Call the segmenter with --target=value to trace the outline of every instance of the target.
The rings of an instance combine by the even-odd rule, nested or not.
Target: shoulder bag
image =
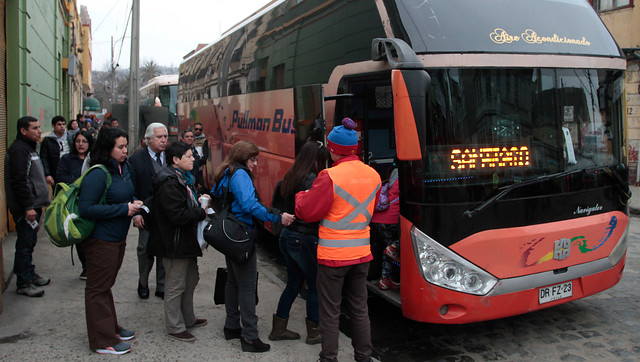
[[[231,212],[231,203],[228,199],[229,187],[227,183],[222,201],[222,206],[219,212],[212,215],[210,221],[204,229],[203,234],[204,240],[210,245],[231,259],[235,263],[244,265],[255,251],[255,230],[251,229]],[[229,176],[229,184],[231,181],[231,173]]]

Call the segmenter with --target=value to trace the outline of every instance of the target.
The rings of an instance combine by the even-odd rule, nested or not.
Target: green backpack
[[[71,184],[57,183],[53,201],[45,211],[43,223],[45,230],[53,244],[59,247],[71,246],[85,240],[92,232],[95,226],[95,220],[85,219],[79,216],[79,209],[78,205],[81,183],[86,174],[96,168],[102,169],[106,174],[106,187],[99,204],[105,203],[106,194],[111,184],[111,175],[104,165],[94,165],[78,179]]]

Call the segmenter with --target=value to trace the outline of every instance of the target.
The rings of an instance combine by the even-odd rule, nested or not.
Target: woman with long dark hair
[[[287,274],[287,281],[286,286],[281,295],[276,312],[273,316],[273,328],[269,336],[269,340],[299,339],[300,335],[287,329],[289,314],[292,305],[306,281],[308,289],[306,304],[306,321],[307,337],[305,343],[310,344],[316,344],[321,342],[318,326],[319,319],[318,302],[318,296],[316,287],[317,265],[318,223],[308,223],[296,218],[293,223],[282,230],[279,240],[280,249],[285,259]],[[329,151],[319,142],[312,141],[306,143],[299,152],[292,167],[286,174],[280,185],[280,195],[284,201],[285,212],[295,213],[295,193],[310,189],[318,173],[325,168],[330,157]]]
[[[93,145],[94,141],[90,134],[86,131],[78,131],[73,137],[73,145],[71,146],[70,153],[64,155],[60,159],[56,173],[57,181],[69,184],[77,180],[81,175],[82,165]],[[82,250],[82,243],[78,243],[76,247],[77,254],[82,266],[82,271],[80,275],[80,280],[86,280],[86,266],[84,254]]]
[[[114,284],[123,260],[126,247],[126,239],[132,215],[140,210],[142,202],[134,199],[134,187],[130,177],[131,173],[130,166],[126,161],[127,153],[128,136],[122,129],[110,128],[100,132],[96,142],[96,146],[92,151],[90,165],[104,165],[106,172],[100,168],[91,169],[83,179],[79,199],[79,212],[81,217],[96,220],[95,227],[91,235],[83,243],[87,269],[86,276],[85,299],[86,319],[90,348],[100,354],[123,354],[131,351],[131,344],[124,342],[135,337],[135,332],[121,327],[118,322],[111,288]],[[111,177],[111,185],[107,188],[107,171]],[[105,203],[100,202],[106,189]]]
[[[253,172],[258,162],[259,149],[254,143],[246,141],[240,141],[233,145],[224,161],[219,165],[214,174],[215,185],[212,190],[213,195],[219,198],[223,196],[225,187],[233,196],[233,201],[231,205],[231,212],[241,221],[253,228],[253,217],[266,222],[280,222],[286,226],[290,225],[296,217],[288,213],[276,214],[272,213],[258,200],[253,182]],[[240,338],[242,350],[246,352],[264,352],[270,350],[270,345],[264,343],[260,340],[257,328],[258,318],[255,311],[256,299],[257,265],[256,255],[254,251],[246,264],[238,264],[225,256],[228,274],[225,290],[225,298],[226,318],[224,328],[224,335],[227,340],[231,339]]]

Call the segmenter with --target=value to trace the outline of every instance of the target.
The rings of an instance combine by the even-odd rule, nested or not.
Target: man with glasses
[[[69,153],[71,145],[73,144],[72,135],[67,132],[66,127],[66,119],[62,116],[56,116],[52,118],[51,124],[53,128],[52,132],[46,135],[42,141],[40,152],[40,156],[43,165],[47,183],[53,187],[57,181],[56,176],[56,172],[60,158],[64,155]]]
[[[202,175],[202,168],[206,163],[208,159],[209,154],[208,141],[203,133],[203,126],[200,122],[196,122],[193,127],[194,140],[192,145],[195,149],[199,157],[198,167],[193,169],[193,172],[197,172],[198,174]],[[201,181],[203,176],[200,176]]]

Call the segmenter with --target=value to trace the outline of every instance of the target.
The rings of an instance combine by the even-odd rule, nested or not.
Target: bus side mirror
[[[397,69],[393,69],[391,75],[393,94],[394,119],[397,157],[401,160],[421,160],[423,152],[421,145],[420,139],[423,139],[422,145],[424,143],[424,134],[426,126],[426,98],[430,84],[430,76],[425,70],[421,69],[401,70]]]

